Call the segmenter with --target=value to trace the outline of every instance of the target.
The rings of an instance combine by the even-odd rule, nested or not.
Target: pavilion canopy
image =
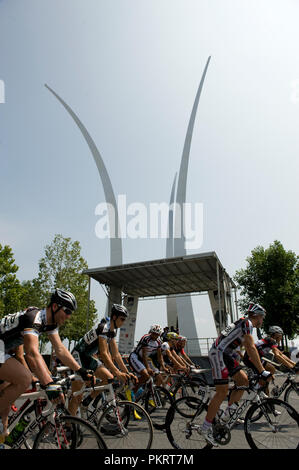
[[[139,297],[148,297],[166,295],[171,295],[214,290],[218,290],[219,284],[222,280],[225,271],[218,258],[215,252],[191,255],[141,262],[98,268],[84,270],[82,274],[86,274],[91,278],[108,287],[118,287],[126,294],[135,295]],[[230,281],[232,289],[236,286],[226,273]]]

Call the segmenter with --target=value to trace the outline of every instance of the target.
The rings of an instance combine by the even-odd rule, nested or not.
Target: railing
[[[192,348],[192,343],[196,342],[197,344],[199,343],[200,348],[202,357],[203,356],[207,356],[210,349],[212,345],[216,338],[187,338],[187,340],[186,345],[184,349],[187,355],[189,355],[190,351],[194,350],[193,346]]]

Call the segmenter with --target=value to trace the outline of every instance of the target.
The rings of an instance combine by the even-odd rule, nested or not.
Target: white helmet
[[[163,330],[161,326],[157,324],[155,324],[150,327],[149,333],[156,333],[160,335],[163,333]]]
[[[247,313],[254,316],[260,315],[264,316],[266,315],[266,311],[261,305],[257,304],[254,304],[253,302],[251,303],[250,303],[248,308]]]
[[[272,335],[276,333],[283,335],[284,335],[284,333],[282,329],[278,326],[270,326],[269,329],[269,333]]]

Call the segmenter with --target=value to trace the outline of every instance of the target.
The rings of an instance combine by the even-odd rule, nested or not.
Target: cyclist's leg
[[[95,371],[95,376],[100,379],[101,379],[102,382],[101,385],[105,385],[108,384],[108,380],[112,379],[114,378],[112,373],[101,363],[97,368]],[[102,393],[99,391],[95,391],[90,394],[90,395],[93,400],[99,393]]]
[[[4,381],[9,382],[9,385],[3,388],[0,392],[0,417],[1,417],[4,429],[4,434],[6,433],[7,427],[7,422],[8,416],[11,406],[20,395],[26,391],[29,387],[31,383],[32,376],[31,372],[27,369],[19,362],[15,358],[9,357],[5,363],[1,364],[0,371],[0,380]]]
[[[227,396],[228,392],[229,373],[227,368],[224,362],[222,352],[215,348],[211,348],[209,352],[209,358],[212,368],[212,373],[216,390],[216,392],[214,396],[210,402],[202,429],[206,431],[209,429],[211,429],[212,423],[221,405]]]
[[[97,369],[99,361],[95,360],[92,356],[81,354],[77,351],[75,349],[72,353],[72,355],[79,365],[87,369],[95,371]],[[82,401],[82,394],[78,395],[72,396],[69,402],[68,410],[72,416],[76,416],[79,407]],[[73,394],[81,389],[84,383],[82,380],[77,380],[72,382],[72,392]]]
[[[138,378],[138,381],[133,390],[135,394],[139,388],[149,379],[149,375],[145,366],[139,359],[136,354],[132,353],[131,353],[129,357],[129,363],[131,367],[136,374]]]
[[[238,371],[232,375],[232,378],[237,386],[243,386],[248,387],[249,384],[247,375],[245,371],[241,370]],[[231,406],[233,403],[238,402],[241,398],[244,392],[244,390],[233,390],[230,396],[228,405]]]

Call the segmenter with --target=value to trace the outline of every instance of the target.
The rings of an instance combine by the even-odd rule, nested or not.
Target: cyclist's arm
[[[27,369],[31,371],[24,357],[24,346],[21,344],[14,349],[14,357]],[[33,381],[36,381],[37,379],[33,374],[32,377]]]
[[[261,362],[259,354],[255,345],[254,342],[253,336],[249,334],[245,334],[247,335],[244,335],[244,344],[243,342],[246,351],[250,359],[250,360],[254,365],[258,371],[260,373],[264,371],[265,370]]]
[[[173,350],[172,353],[173,356],[179,364],[179,367],[183,369],[187,368],[186,367],[186,363],[183,360],[183,359],[179,357],[177,353]]]
[[[167,349],[166,354],[170,360],[176,368],[180,368],[181,366],[181,364],[176,360],[174,356],[170,350],[168,350]]]
[[[152,373],[152,370],[148,363],[148,357],[146,348],[142,348],[142,361],[146,368],[149,373]]]
[[[112,340],[110,343],[110,348],[112,360],[116,362],[118,366],[121,371],[127,374],[130,374],[119,352],[117,344],[114,338]]]
[[[26,359],[27,359],[30,370],[37,376],[39,380],[42,385],[46,385],[52,382],[52,378],[47,367],[45,362],[42,357],[39,351],[38,336],[31,334],[25,334],[24,337],[24,348],[26,355]]]
[[[160,348],[158,348],[157,351],[157,355],[158,361],[160,365],[163,370],[167,370],[166,369],[162,353]]]
[[[273,348],[272,350],[274,354],[275,359],[280,363],[284,365],[289,368],[292,368],[297,364],[291,360],[286,356],[277,348]]]
[[[195,365],[190,358],[185,352],[186,351],[182,351],[182,357],[188,365],[192,366],[196,366]]]
[[[75,372],[79,370],[81,367],[76,361],[68,349],[64,346],[58,333],[53,333],[55,334],[49,334],[48,337],[55,351],[56,356],[63,364],[63,365],[68,367]]]
[[[118,377],[121,375],[121,371],[116,367],[114,363],[111,355],[109,350],[107,342],[105,338],[99,337],[98,340],[99,346],[98,344],[99,352],[99,356],[101,360],[109,371],[115,376]]]

